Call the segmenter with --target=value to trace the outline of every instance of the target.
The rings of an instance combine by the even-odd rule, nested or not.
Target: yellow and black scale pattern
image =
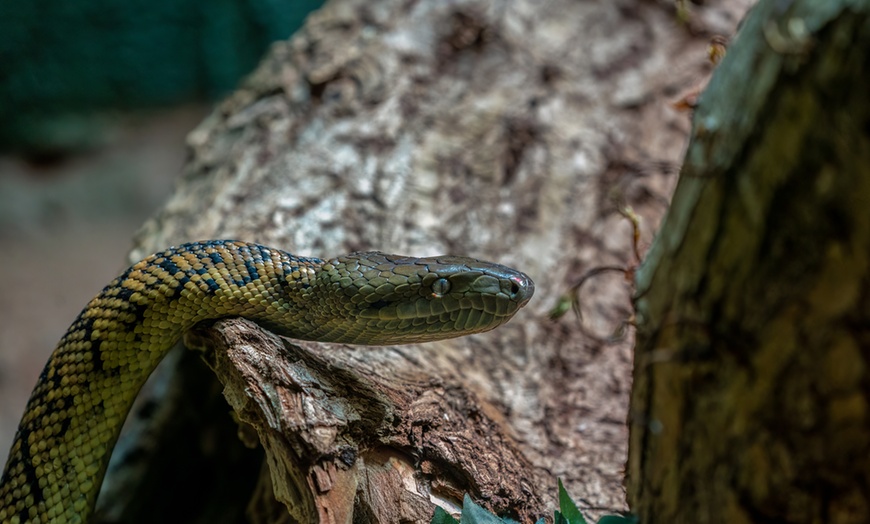
[[[151,256],[129,268],[91,300],[60,341],[39,378],[18,429],[0,484],[0,524],[84,523],[89,521],[114,443],[134,399],[147,377],[184,332],[202,320],[237,316],[249,318],[282,335],[300,339],[356,344],[383,345],[430,341],[486,331],[505,322],[533,296],[534,284],[525,274],[500,265],[463,257],[412,258],[375,252],[356,253],[326,261],[299,257],[260,245],[234,241],[206,241],[182,245]]]

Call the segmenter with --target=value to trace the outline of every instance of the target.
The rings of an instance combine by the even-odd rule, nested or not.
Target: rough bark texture
[[[746,6],[739,3],[698,7],[682,25],[669,3],[631,2],[440,1],[419,2],[355,0],[329,2],[291,42],[276,44],[257,72],[188,138],[193,154],[172,200],[143,230],[132,259],[185,240],[227,237],[263,242],[302,255],[326,256],[368,248],[417,255],[455,252],[497,261],[526,270],[536,282],[537,296],[509,325],[488,334],[415,347],[328,349],[316,344],[286,345],[246,322],[224,322],[196,339],[216,353],[210,357],[241,420],[257,428],[272,474],[265,469],[247,517],[258,522],[286,522],[288,512],[270,496],[271,487],[297,521],[328,515],[334,521],[426,521],[435,502],[450,507],[466,492],[488,508],[529,520],[553,509],[556,477],[561,477],[583,507],[624,509],[625,419],[631,367],[630,339],[606,347],[582,334],[574,317],[551,321],[547,312],[579,276],[596,265],[632,265],[631,227],[617,209],[630,204],[644,219],[644,244],[662,215],[689,124],[685,116],[669,104],[702,81],[710,69],[705,50],[711,35],[730,34]],[[624,279],[597,279],[584,298],[587,328],[605,336],[629,315],[629,292]],[[237,489],[246,498],[253,485]]]
[[[186,339],[188,347],[202,347],[224,388],[224,394],[241,421],[256,429],[268,455],[271,483],[278,499],[286,503],[294,520],[301,522],[348,522],[354,518],[369,522],[428,521],[431,515],[430,499],[448,503],[462,498],[464,488],[488,494],[492,504],[502,508],[514,507],[513,516],[527,522],[541,503],[532,484],[531,466],[497,424],[492,413],[487,414],[467,392],[408,366],[401,375],[383,373],[383,369],[357,349],[313,343],[294,344],[259,329],[254,323],[238,319],[221,322],[213,328],[194,333]],[[504,484],[504,478],[522,482]]]
[[[695,117],[694,136],[667,219],[638,276],[638,328],[629,461],[629,501],[643,522],[805,522],[866,523],[870,509],[870,270],[870,2],[763,2],[751,13],[704,94]]]

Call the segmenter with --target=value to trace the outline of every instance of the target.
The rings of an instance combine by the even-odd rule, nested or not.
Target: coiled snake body
[[[236,316],[249,318],[269,329],[291,338],[352,344],[385,345],[430,341],[486,331],[506,322],[533,295],[534,285],[527,275],[503,266],[461,257],[412,258],[373,252],[352,254],[327,261],[296,256],[260,245],[230,241],[208,241],[186,244],[151,256],[129,268],[88,304],[62,338],[40,376],[21,421],[0,484],[0,523],[83,523],[89,520],[119,430],[139,389],[156,365],[187,329],[204,320]]]

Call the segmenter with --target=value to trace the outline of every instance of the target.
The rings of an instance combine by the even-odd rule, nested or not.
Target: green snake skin
[[[91,300],[60,341],[39,378],[19,426],[0,484],[0,524],[88,523],[118,433],[138,391],[160,360],[188,329],[203,320],[237,316],[251,319],[279,334],[299,339],[352,344],[389,345],[438,340],[491,330],[510,319],[533,296],[534,285],[527,275],[501,265],[460,257],[413,258],[373,252],[351,254],[331,260],[298,257],[260,245],[231,241],[209,241],[186,244],[151,256],[129,268]]]

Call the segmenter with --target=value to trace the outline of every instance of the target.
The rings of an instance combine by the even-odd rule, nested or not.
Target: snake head
[[[488,331],[506,322],[532,298],[535,283],[526,275],[506,266],[465,257],[445,256],[418,258],[374,252],[360,252],[329,260],[320,269],[315,287],[319,287],[317,303],[323,304],[333,317],[319,324],[323,327],[316,336],[346,343],[383,345],[432,341]]]

